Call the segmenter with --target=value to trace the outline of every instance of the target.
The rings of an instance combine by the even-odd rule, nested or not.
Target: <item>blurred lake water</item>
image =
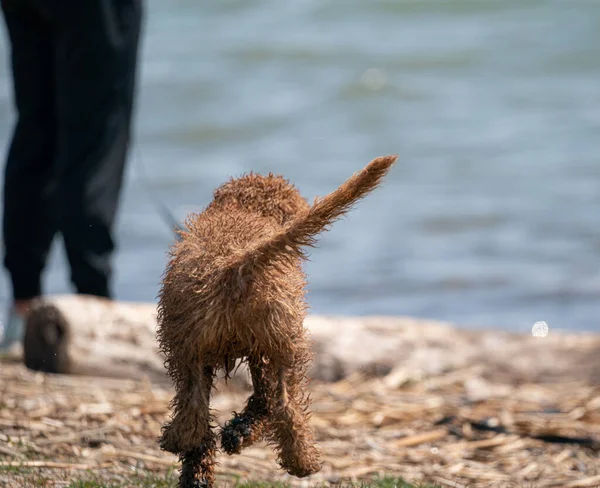
[[[398,152],[402,158],[385,183],[323,237],[306,267],[310,281],[309,301],[314,313],[411,315],[454,321],[469,327],[497,327],[526,332],[541,319],[551,328],[600,331],[600,2],[593,0],[565,1],[469,0],[348,0],[244,1],[150,0],[147,5],[135,140],[119,220],[115,286],[118,299],[154,301],[172,235],[156,210],[155,201],[163,201],[179,219],[207,204],[214,188],[231,176],[249,171],[281,173],[292,180],[308,199],[326,194],[375,156]],[[5,26],[0,47],[0,150],[5,154],[14,118]],[[70,291],[62,249],[56,245],[46,277],[48,293]],[[0,278],[0,302],[7,306],[10,288],[4,270]]]

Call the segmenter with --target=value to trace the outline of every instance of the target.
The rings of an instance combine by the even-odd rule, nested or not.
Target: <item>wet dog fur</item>
[[[276,447],[279,465],[291,475],[305,477],[318,471],[322,465],[309,422],[309,400],[307,371],[312,359],[310,344],[303,324],[307,309],[305,298],[306,279],[302,266],[306,248],[315,244],[316,236],[349,210],[354,203],[376,188],[396,160],[395,155],[375,159],[333,192],[309,205],[294,186],[280,176],[250,174],[227,182],[215,191],[213,200],[203,212],[189,216],[179,242],[173,245],[159,295],[157,339],[175,389],[170,420],[163,426],[160,444],[163,449],[179,455],[182,465],[180,484],[182,488],[213,487],[217,439],[210,410],[210,396],[217,370],[222,369],[228,376],[238,359],[248,363],[254,390],[241,413],[236,414],[220,431],[221,448],[228,454],[237,453],[259,439],[266,439]]]

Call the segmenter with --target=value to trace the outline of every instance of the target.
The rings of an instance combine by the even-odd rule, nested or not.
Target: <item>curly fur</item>
[[[227,182],[215,191],[213,200],[202,213],[189,216],[180,240],[172,248],[159,296],[157,336],[168,373],[174,384],[176,393],[171,403],[172,417],[163,427],[160,444],[163,449],[178,454],[182,462],[181,487],[213,486],[216,437],[209,405],[216,370],[220,368],[229,376],[237,360],[247,361],[251,373],[254,390],[244,409],[225,424],[220,433],[222,449],[229,454],[237,453],[257,440],[265,438],[275,445],[280,466],[292,475],[303,477],[318,471],[322,465],[309,424],[309,403],[307,370],[313,357],[303,323],[306,315],[305,290],[306,281],[302,266],[305,247],[314,245],[317,235],[348,211],[354,203],[376,187],[396,160],[395,155],[375,159],[336,190],[310,206],[293,185],[279,176],[250,174]]]

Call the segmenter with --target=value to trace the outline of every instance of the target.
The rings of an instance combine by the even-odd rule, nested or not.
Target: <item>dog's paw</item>
[[[280,466],[291,475],[299,478],[303,478],[319,472],[323,465],[320,452],[313,446],[307,446],[306,448],[298,451],[291,452],[287,452],[285,456],[281,458],[279,462]]]
[[[223,450],[228,454],[239,454],[243,446],[244,439],[250,437],[252,433],[251,425],[249,419],[242,417],[238,417],[236,416],[224,426],[221,432],[221,445]]]
[[[314,474],[318,472],[322,467],[320,463],[316,463],[312,465],[302,466],[291,466],[284,469],[291,475],[299,478],[303,478]]]
[[[212,485],[205,479],[193,479],[193,480],[185,482],[186,481],[181,481],[179,486],[182,488],[212,488]]]
[[[316,464],[312,466],[297,466],[286,469],[289,474],[299,478],[303,478],[314,474],[321,470],[321,464]]]

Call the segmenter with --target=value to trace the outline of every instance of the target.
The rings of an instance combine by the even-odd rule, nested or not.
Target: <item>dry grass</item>
[[[312,384],[315,414],[312,419],[326,461],[323,470],[308,481],[291,478],[276,468],[275,457],[270,448],[261,444],[248,449],[241,456],[218,456],[217,486],[279,486],[275,485],[240,485],[245,480],[287,483],[291,486],[332,486],[390,475],[419,483],[429,482],[444,486],[496,487],[507,486],[583,488],[600,486],[600,388],[582,381],[543,384],[489,383],[482,378],[476,365],[468,369],[451,371],[413,383],[391,375],[381,378],[350,377],[336,384]],[[15,362],[0,362],[0,486],[13,487],[38,486],[86,487],[107,486],[175,486],[176,458],[158,449],[157,440],[172,392],[146,382],[34,374]],[[241,406],[247,392],[222,392],[216,395],[214,404],[219,422]],[[373,486],[393,486],[379,483]]]

